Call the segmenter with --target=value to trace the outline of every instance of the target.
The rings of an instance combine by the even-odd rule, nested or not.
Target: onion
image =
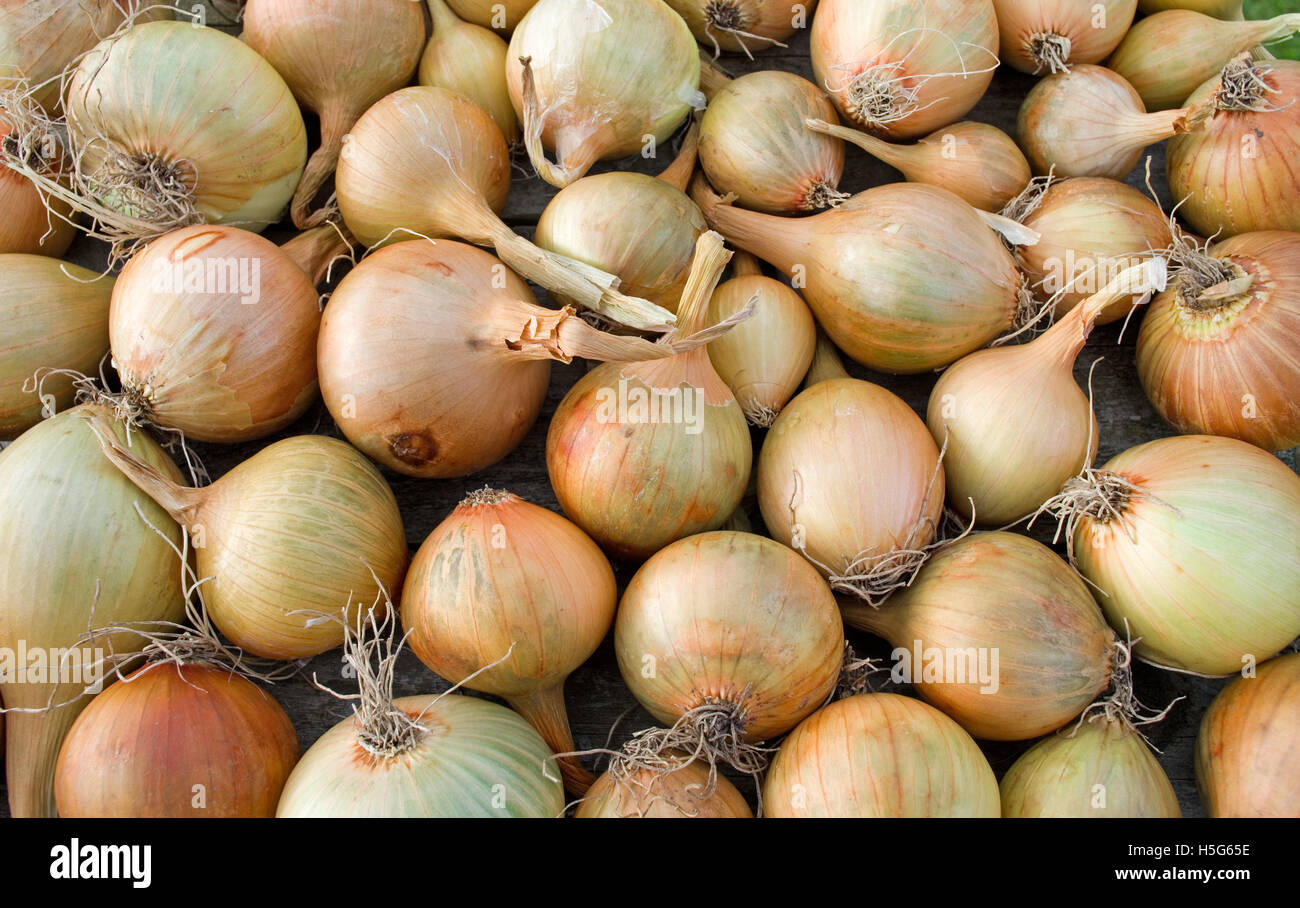
[[[1045,71],[1051,73],[1068,71],[1071,64],[1099,64],[1121,42],[1133,21],[1138,0],[1105,0],[1095,3],[1080,3],[1075,0],[993,0],[999,27],[1002,60],[1021,72],[1037,74]]]
[[[529,721],[555,753],[567,754],[575,750],[564,701],[563,686],[568,676],[591,656],[613,624],[617,596],[613,571],[599,547],[577,527],[560,516],[509,493],[485,488],[468,496],[425,540],[412,562],[402,594],[402,619],[412,650],[434,672],[455,683],[500,696]],[[574,757],[564,756],[558,761],[568,789],[581,796],[595,779]],[[485,671],[483,666],[508,654],[508,658]]]
[[[1003,777],[1000,786],[1003,816],[1013,818],[1092,818],[1097,817],[1178,818],[1182,814],[1170,780],[1136,729],[1122,718],[1096,714],[1072,730],[1048,736],[1020,756]]]
[[[1170,9],[1188,9],[1225,20],[1239,20],[1243,18],[1243,0],[1139,0],[1139,8],[1141,12],[1148,15]]]
[[[801,387],[805,390],[822,381],[838,378],[847,378],[851,377],[843,366],[838,349],[834,345],[819,328],[816,333],[816,339],[813,358]]]
[[[520,126],[510,98],[506,77],[507,43],[502,37],[488,28],[462,21],[453,13],[445,0],[427,0],[433,22],[433,34],[419,62],[418,79],[420,85],[441,87],[461,93],[484,109],[493,119],[507,143],[512,145],[520,138]]]
[[[644,559],[678,538],[720,527],[738,507],[751,474],[752,450],[748,427],[739,403],[715,370],[705,349],[698,347],[668,358],[625,364],[608,363],[591,370],[570,389],[553,415],[547,439],[546,460],[552,486],[564,512],[606,549],[628,559]],[[720,236],[711,232],[702,234],[679,308],[679,332],[690,332],[703,325],[712,292],[728,258]]]
[[[93,626],[180,619],[184,601],[171,545],[181,536],[176,524],[99,454],[100,444],[80,416],[96,410],[113,438],[173,484],[182,479],[166,454],[140,432],[131,433],[94,404],[72,409],[36,424],[0,454],[0,623],[0,647],[16,653],[21,644],[30,655],[42,651],[47,665],[54,660],[53,650],[96,648],[121,654],[137,651],[132,640],[116,634],[96,636],[92,642],[78,642]],[[54,816],[52,780],[58,750],[69,728],[87,701],[81,696],[100,679],[98,658],[91,654],[64,666],[83,675],[0,683],[0,693],[6,708],[6,767],[10,808],[14,816]]]
[[[339,207],[346,224],[361,242],[371,247],[400,234],[464,239],[475,244],[494,247],[504,262],[522,276],[580,304],[633,327],[661,330],[673,323],[672,314],[650,303],[617,292],[614,276],[542,250],[515,234],[496,214],[504,207],[509,187],[509,153],[500,131],[486,112],[463,96],[442,88],[420,86],[396,91],[370,108],[354,127],[336,177]]]
[[[1270,454],[1241,441],[1210,436],[1174,436],[1136,446],[1111,459],[1102,470],[1090,470],[1068,484],[1052,505],[1070,535],[1072,554],[1081,573],[1098,589],[1098,599],[1113,626],[1131,628],[1136,654],[1157,665],[1208,675],[1223,675],[1271,657],[1300,635],[1300,566],[1294,555],[1300,548],[1300,477]]]
[[[537,0],[447,0],[458,17],[466,21],[501,32],[511,32]]]
[[[1170,140],[1166,158],[1168,183],[1174,198],[1185,199],[1179,211],[1195,231],[1205,236],[1267,230],[1300,231],[1300,189],[1293,168],[1300,155],[1300,61],[1278,60],[1256,65],[1239,57],[1225,68],[1221,77],[1202,84],[1187,100],[1187,105],[1216,104],[1216,111],[1199,132]]]
[[[794,73],[760,70],[732,80],[711,97],[700,123],[700,164],[711,183],[723,193],[733,194],[741,206],[779,215],[829,208],[848,196],[836,190],[844,167],[844,146],[839,139],[811,133],[802,126],[806,118],[836,121],[835,108],[822,90]]]
[[[595,162],[643,152],[648,141],[663,144],[694,109],[705,107],[699,91],[699,53],[684,20],[660,0],[539,0],[519,24],[510,40],[507,73],[511,99],[522,120],[526,147],[534,167],[543,179],[561,189],[585,174]],[[554,165],[544,155],[548,148],[557,154]]]
[[[1300,813],[1300,736],[1296,722],[1300,714],[1300,653],[1275,658],[1258,667],[1256,675],[1235,679],[1220,692],[1204,715],[1197,739],[1195,768],[1203,800],[1211,817],[1293,817]]]
[[[832,125],[821,120],[807,120],[807,127],[816,132],[837,137],[854,144],[901,172],[906,180],[938,186],[957,195],[977,209],[998,212],[1022,191],[1031,178],[1029,165],[1012,139],[996,127],[971,121],[959,122],[943,128],[911,145],[896,145],[858,131]]]
[[[603,773],[592,785],[574,815],[579,818],[753,818],[753,813],[743,796],[724,776],[713,774],[710,792],[710,771],[706,762],[692,762],[670,772],[661,773],[645,768],[633,771],[624,779],[610,772]]]
[[[946,190],[922,184],[898,183],[868,189],[834,209],[801,219],[779,218],[726,205],[698,179],[692,193],[710,225],[734,244],[768,262],[792,278],[825,331],[840,349],[868,368],[890,373],[920,373],[943,366],[988,343],[1011,326],[1018,304],[1019,275],[1007,248],[973,208]]]
[[[275,68],[303,107],[319,115],[321,143],[307,163],[292,199],[291,212],[294,224],[301,228],[319,225],[332,213],[328,208],[312,211],[311,204],[337,166],[345,137],[362,113],[379,99],[411,82],[424,47],[425,25],[422,11],[413,0],[372,0],[363,4],[350,0],[249,0],[243,11],[243,40]]]
[[[0,254],[0,272],[5,276],[0,291],[0,321],[6,325],[4,339],[0,343],[0,440],[11,440],[52,413],[66,407],[74,397],[74,373],[93,373],[108,350],[108,315],[113,279],[44,255]],[[49,373],[38,377],[38,370]]]
[[[208,611],[216,628],[233,644],[257,656],[284,660],[306,658],[339,646],[344,634],[338,616],[357,613],[359,603],[374,599],[378,591],[396,589],[406,569],[407,551],[402,521],[393,494],[377,469],[345,442],[312,434],[281,440],[259,451],[204,489],[185,489],[109,437],[101,414],[89,421],[102,443],[104,456],[186,528],[193,536],[198,576],[213,578],[205,590]]]
[[[853,696],[828,705],[803,722],[784,740],[762,787],[767,817],[999,817],[998,782],[979,748],[963,729],[936,709],[912,698],[886,692]]]
[[[810,37],[812,66],[818,84],[826,88],[847,121],[895,140],[917,137],[956,121],[970,111],[988,88],[998,61],[998,28],[992,0],[952,0],[940,4],[901,0],[822,0],[814,17]]]
[[[803,2],[796,0],[666,0],[669,6],[683,18],[698,41],[703,45],[713,49],[715,56],[723,51],[742,52],[753,60],[752,50],[770,47],[787,47],[781,42],[806,25],[806,17],[817,1]]]
[[[1165,259],[1156,257],[1120,272],[1100,291],[1084,301],[1031,343],[982,350],[957,362],[941,375],[930,396],[926,419],[934,439],[947,447],[945,466],[949,502],[957,512],[983,526],[1002,527],[1036,512],[1068,480],[1096,457],[1098,430],[1090,399],[1075,382],[1073,368],[1101,311],[1118,302],[1142,296],[1165,286]]]
[[[56,180],[62,164],[57,141],[15,125],[16,115],[0,110],[0,211],[5,211],[5,218],[0,224],[0,254],[15,253],[39,254],[58,258],[66,252],[76,233],[69,206],[61,200],[52,197],[48,209],[45,199],[31,180],[11,170],[3,161],[24,155],[32,159],[32,165]],[[45,156],[46,150],[54,153],[50,159]]]

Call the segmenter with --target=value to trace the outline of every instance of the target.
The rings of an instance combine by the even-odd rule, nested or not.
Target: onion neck
[[[701,209],[709,225],[723,235],[728,241],[776,267],[790,276],[797,264],[812,265],[806,260],[812,228],[808,225],[820,215],[803,218],[784,218],[738,208],[725,201],[707,183],[702,175],[697,174],[691,185],[691,197]]]
[[[5,724],[4,747],[6,777],[10,812],[13,818],[52,818],[57,816],[53,786],[55,765],[63,743],[72,724],[90,699],[84,699],[48,711],[31,713],[11,712],[0,715]],[[46,705],[43,698],[41,703],[20,703],[11,697],[8,704],[11,708],[21,706],[38,708]]]
[[[846,596],[837,597],[843,622],[849,627],[872,634],[888,641],[892,630],[891,616],[893,610],[899,607],[900,592],[893,602],[883,606],[874,606],[859,598]]]
[[[681,191],[686,191],[696,166],[698,152],[699,134],[698,120],[692,117],[689,129],[683,139],[681,147],[675,159],[658,177]]]
[[[1125,111],[1117,115],[1115,122],[1117,130],[1125,140],[1130,140],[1133,147],[1146,147],[1163,141],[1187,130],[1184,125],[1189,114],[1190,109],[1177,109],[1147,113]]]
[[[434,35],[439,35],[460,25],[462,21],[452,10],[445,0],[427,0],[427,4],[431,17]]]
[[[562,679],[559,683],[524,696],[506,698],[508,704],[536,729],[553,753],[559,755],[556,759],[566,790],[578,797],[583,796],[595,781],[595,776],[583,767],[572,751],[576,750],[564,700]]]
[[[80,411],[80,417],[86,421],[99,440],[104,454],[123,474],[178,522],[184,524],[191,523],[207,496],[207,490],[186,488],[170,480],[158,470],[135,455],[116,436],[111,415],[102,407],[91,407]]]
[[[716,65],[714,61],[702,48],[699,52],[700,58],[700,90],[705,96],[707,101],[711,101],[716,94],[724,89],[733,81],[731,77]]]
[[[678,307],[678,328],[674,335],[684,337],[703,330],[707,324],[709,301],[730,258],[721,236],[711,230],[700,235],[697,240],[691,267]]]
[[[287,241],[280,247],[317,286],[325,282],[332,263],[341,257],[349,257],[355,245],[355,240],[345,226],[328,223],[305,231]]]
[[[734,252],[731,260],[732,274],[733,278],[748,276],[762,276],[762,270],[759,261],[749,253],[742,251]]]
[[[844,367],[838,351],[824,332],[819,328],[817,332],[817,339],[813,359],[804,380],[803,387],[808,388],[820,382],[851,377]]]
[[[341,98],[334,98],[325,103],[319,112],[321,144],[308,160],[292,200],[290,209],[293,222],[299,229],[307,229],[324,223],[333,211],[329,205],[315,211],[311,211],[311,206],[324,184],[336,170],[341,153],[345,137],[356,122],[358,115],[350,103]]]
[[[817,119],[807,118],[804,122],[806,127],[811,131],[848,142],[903,173],[906,178],[912,179],[918,156],[925,152],[917,146],[895,145],[860,131]]]
[[[1282,40],[1300,31],[1300,13],[1285,13],[1272,18],[1258,22],[1243,23],[1244,27],[1239,27],[1242,40],[1236,46],[1235,50],[1242,51],[1250,49],[1253,45]]]

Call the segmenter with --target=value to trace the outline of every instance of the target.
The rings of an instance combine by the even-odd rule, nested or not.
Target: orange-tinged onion
[[[784,741],[763,784],[763,804],[767,817],[999,817],[998,788],[992,769],[971,736],[941,712],[913,698],[886,693],[853,696],[828,705],[800,724]]]
[[[753,59],[753,51],[774,47],[786,47],[782,42],[807,24],[807,19],[818,0],[781,0],[666,0],[669,6],[683,18],[700,44],[718,54],[722,51],[741,52]]]
[[[489,113],[508,144],[513,144],[520,138],[520,126],[510,97],[505,75],[508,46],[504,38],[489,28],[463,21],[449,7],[446,0],[427,0],[433,22],[433,34],[419,62],[418,80],[421,85],[442,87],[465,95]]]
[[[939,4],[902,0],[822,0],[814,16],[810,38],[812,67],[818,84],[826,88],[843,116],[854,125],[895,140],[919,137],[960,119],[976,104],[988,87],[998,62],[998,28],[992,0],[953,0]]]
[[[1139,8],[1141,12],[1148,15],[1171,9],[1184,9],[1196,11],[1223,20],[1241,20],[1243,16],[1243,0],[1139,0]]]
[[[1300,656],[1293,653],[1275,658],[1259,666],[1255,675],[1234,679],[1220,692],[1204,715],[1197,739],[1195,767],[1202,798],[1210,817],[1294,817],[1300,814]]]
[[[56,178],[62,162],[54,142],[33,142],[14,126],[13,119],[0,110],[0,210],[6,213],[0,225],[0,254],[23,253],[60,257],[67,251],[77,231],[71,221],[71,210],[67,203],[57,198],[49,198],[49,207],[33,182],[4,164],[4,159],[23,154],[31,155],[47,149],[57,153],[51,161],[42,154],[38,165]]]
[[[1137,7],[1137,0],[1107,0],[1095,3],[1079,3],[1068,0],[993,0],[999,27],[1002,60],[1021,72],[1034,74],[1067,71],[1070,65],[1100,63],[1121,41],[1132,23]]]
[[[721,775],[713,776],[713,788],[709,791],[710,775],[707,763],[696,761],[665,774],[644,768],[633,771],[624,779],[608,771],[596,779],[575,813],[575,818],[753,818],[753,812],[744,798],[731,782]]]
[[[513,31],[523,17],[538,0],[447,0],[458,17],[464,20],[506,35]]]
[[[200,663],[186,664],[167,661],[149,663],[100,693],[81,714],[70,730],[55,768],[55,799],[61,817],[273,817],[283,786],[300,754],[291,719],[270,695],[226,667]]]
[[[363,4],[352,0],[249,0],[243,11],[243,40],[279,72],[302,107],[319,115],[321,143],[307,163],[292,200],[291,216],[300,229],[321,224],[330,213],[328,208],[312,211],[312,203],[336,167],[346,135],[363,112],[379,99],[411,82],[424,47],[425,27],[422,9],[414,0],[371,0]]]

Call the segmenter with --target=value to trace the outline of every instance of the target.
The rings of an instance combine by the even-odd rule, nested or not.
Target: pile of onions
[[[842,603],[845,623],[878,634],[895,646],[894,659],[923,697],[960,723],[971,735],[988,740],[1026,740],[1056,729],[1078,715],[1108,688],[1116,640],[1085,583],[1064,561],[1044,545],[1023,535],[1000,531],[970,535],[944,546],[920,569],[913,582],[878,609],[864,603]]]
[[[463,21],[451,10],[446,0],[428,0],[433,26],[432,36],[419,61],[418,80],[420,85],[441,87],[464,95],[484,109],[493,119],[507,143],[512,145],[520,138],[520,125],[511,100],[506,79],[507,42],[499,34],[483,26]]]
[[[776,214],[791,214],[828,208],[847,197],[837,190],[844,166],[844,146],[839,139],[813,133],[803,127],[807,118],[836,122],[835,108],[822,90],[796,74],[777,71],[758,71],[734,79],[712,96],[700,122],[700,165],[713,186],[725,194],[734,194],[740,206]]]
[[[466,21],[495,31],[508,33],[512,31],[537,0],[447,0],[457,16]]]
[[[1141,96],[1147,110],[1161,110],[1180,106],[1199,86],[1215,77],[1237,55],[1261,44],[1285,38],[1300,30],[1300,13],[1292,13],[1261,21],[1224,21],[1190,10],[1167,10],[1148,17],[1134,24],[1108,62],[1108,66],[1126,79]]]
[[[599,547],[577,527],[560,516],[509,493],[485,488],[468,496],[426,539],[411,563],[401,598],[402,623],[413,651],[430,669],[449,681],[500,696],[529,721],[555,753],[568,754],[575,750],[564,701],[563,686],[568,676],[591,656],[613,624],[617,596],[613,571]],[[557,760],[569,791],[582,796],[595,779],[573,756],[563,756]]]
[[[914,138],[961,119],[984,95],[998,62],[998,27],[992,0],[952,0],[942,3],[919,3],[914,0],[822,0],[815,14],[810,35],[812,68],[818,84],[826,88],[843,116],[856,126],[893,139]]]
[[[767,817],[858,817],[999,817],[998,787],[993,771],[971,736],[941,712],[913,698],[886,693],[853,696],[828,705],[800,724],[784,741],[763,784],[763,804]]]
[[[243,41],[268,61],[283,78],[302,107],[319,115],[321,143],[307,163],[292,200],[291,216],[300,229],[320,224],[330,214],[328,208],[312,212],[312,203],[336,167],[346,135],[362,113],[380,98],[410,83],[424,47],[425,24],[422,10],[413,0],[375,0],[362,4],[349,0],[249,0],[243,11]]]
[[[1081,573],[1099,590],[1098,599],[1113,627],[1130,627],[1137,655],[1154,664],[1206,675],[1225,675],[1278,653],[1300,634],[1300,565],[1294,555],[1300,548],[1300,478],[1274,456],[1242,441],[1211,436],[1173,436],[1133,447],[1067,485],[1060,496],[1058,513],[1066,519],[1074,558]]]
[[[699,93],[700,63],[696,43],[683,19],[660,0],[538,0],[515,30],[510,41],[506,72],[512,101],[522,121],[528,155],[541,178],[560,188],[583,176],[596,161],[642,152],[648,136],[661,145],[704,100]],[[555,151],[556,164],[546,159],[546,149]]]
[[[637,769],[622,777],[606,771],[593,783],[575,813],[575,818],[751,818],[753,813],[745,799],[730,781],[718,774],[711,775],[708,763],[696,761],[664,774],[648,768]]]
[[[74,373],[93,374],[108,350],[109,308],[114,279],[50,257],[7,253],[0,256],[0,271],[5,277],[0,289],[0,321],[6,328],[0,347],[0,440],[10,440],[54,412],[67,407],[74,397]],[[60,370],[38,378],[38,370]]]
[[[902,400],[880,386],[847,377],[827,379],[807,388],[785,407],[766,436],[759,459],[757,495],[765,526],[775,539],[800,551],[826,574],[834,588],[876,601],[907,581],[901,574],[933,539],[943,509],[944,471],[939,462],[939,451],[920,419]]]
[[[796,0],[665,0],[669,6],[683,18],[700,44],[713,49],[715,56],[723,51],[742,52],[753,60],[753,51],[775,46],[784,47],[783,41],[805,26],[809,9],[817,1],[803,2]]]
[[[1203,717],[1197,740],[1195,768],[1203,800],[1210,817],[1293,817],[1300,814],[1300,691],[1300,654],[1287,654],[1259,666],[1255,675],[1235,679],[1220,692]]]
[[[1133,21],[1138,0],[1107,0],[1095,3],[1080,3],[1069,0],[993,0],[1000,32],[1001,59],[1019,71],[1031,74],[1065,72],[1072,64],[1099,64],[1122,40]]]
[[[1243,20],[1243,0],[1139,0],[1139,8],[1141,12],[1148,15],[1171,9],[1188,9],[1224,20]]]
[[[1000,786],[1003,818],[1092,817],[1177,818],[1182,814],[1169,778],[1135,727],[1121,717],[1111,717],[1099,712],[1071,729],[1046,737],[1020,756],[1003,777]]]
[[[180,474],[165,453],[141,432],[131,432],[96,405],[85,405],[38,423],[5,449],[0,459],[0,618],[0,646],[17,653],[21,640],[29,653],[86,646],[124,654],[138,651],[135,638],[116,634],[99,636],[91,643],[77,642],[89,629],[114,624],[179,620],[183,612],[183,595],[172,545],[179,542],[180,530],[163,509],[152,503],[101,455],[99,440],[80,416],[96,410],[115,441],[179,488]],[[5,764],[11,814],[15,816],[54,816],[52,781],[56,758],[67,731],[87,701],[79,697],[98,680],[96,658],[84,658],[67,666],[82,669],[82,677],[62,675],[68,683],[42,683],[35,679],[0,684],[7,728]]]
[[[1293,168],[1300,155],[1300,61],[1278,60],[1256,65],[1238,57],[1224,69],[1222,77],[1202,84],[1187,100],[1187,106],[1214,104],[1215,112],[1200,131],[1170,140],[1166,158],[1169,187],[1175,198],[1187,199],[1178,210],[1198,234],[1229,236],[1250,231],[1279,230],[1300,231],[1300,187]]]
[[[46,159],[45,151],[57,152],[57,144],[38,136],[26,135],[14,122],[17,118],[0,110],[0,210],[6,213],[0,225],[0,254],[17,253],[36,254],[58,257],[66,252],[76,233],[68,203],[51,197],[49,209],[41,194],[31,180],[10,169],[3,161],[24,155],[40,158],[34,165],[56,180],[62,163],[61,155]]]
[[[336,174],[338,204],[347,226],[360,241],[370,247],[392,239],[409,239],[410,235],[453,238],[495,248],[504,262],[523,277],[612,319],[634,327],[661,330],[674,322],[672,314],[655,304],[617,292],[615,276],[543,250],[514,233],[497,215],[506,203],[510,178],[509,152],[504,139],[489,114],[464,96],[443,88],[420,86],[394,92],[370,108],[355,125]]]
[[[1251,442],[1273,452],[1300,446],[1300,401],[1294,391],[1300,383],[1300,233],[1278,231],[1239,234],[1203,251],[1193,249],[1182,252],[1188,266],[1179,271],[1170,287],[1151,302],[1137,339],[1138,377],[1157,411],[1182,432],[1229,436]]]
[[[590,371],[569,390],[552,417],[547,439],[546,461],[554,493],[565,513],[605,548],[624,558],[644,559],[680,537],[718,528],[734,513],[748,484],[753,451],[745,416],[733,393],[716,373],[705,347],[698,346],[667,358],[622,364],[609,362]],[[711,295],[729,257],[718,233],[702,233],[679,308],[679,332],[687,336],[703,327]]]
[[[1071,477],[1092,463],[1097,451],[1098,427],[1089,396],[1078,386],[1072,370],[1101,311],[1124,300],[1140,301],[1146,294],[1165,287],[1165,260],[1157,256],[1118,273],[1101,291],[1087,298],[1032,342],[979,351],[957,362],[940,377],[930,396],[926,419],[934,439],[948,448],[944,463],[950,504],[959,514],[984,526],[1002,527],[1036,512]]]
[[[918,183],[895,183],[868,189],[831,210],[801,219],[787,219],[728,206],[698,178],[691,192],[711,226],[736,245],[767,261],[792,278],[823,328],[839,348],[861,364],[890,374],[933,371],[986,344],[1010,327],[1017,311],[1020,276],[1003,242],[971,206],[946,190]]]
[[[110,436],[104,415],[92,413],[89,422],[103,446],[103,455],[188,530],[193,541],[198,576],[212,579],[204,588],[208,612],[215,627],[236,646],[260,657],[285,660],[307,658],[337,647],[343,639],[342,615],[352,615],[384,591],[399,588],[408,557],[402,521],[392,492],[378,470],[352,447],[336,439],[310,435],[289,438],[269,445],[203,489],[186,489]]]

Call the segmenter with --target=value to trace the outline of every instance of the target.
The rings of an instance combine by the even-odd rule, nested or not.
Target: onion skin
[[[184,615],[179,566],[173,550],[136,514],[135,507],[176,546],[180,543],[180,531],[164,510],[153,503],[100,454],[100,443],[80,416],[95,406],[86,404],[36,424],[0,454],[0,603],[0,646],[15,650],[23,640],[29,650],[71,647],[91,627],[130,622],[180,621]],[[70,726],[89,700],[85,697],[46,713],[6,713],[6,770],[12,816],[54,816],[53,775],[58,751]],[[83,691],[86,684],[5,683],[0,691],[6,708],[38,708],[71,700]],[[130,432],[130,450],[177,484],[182,478],[166,454],[142,432]],[[134,633],[101,638],[99,646],[125,655],[139,650],[140,640]],[[120,444],[126,446],[127,431],[103,412]]]
[[[943,713],[913,698],[887,693],[858,695],[831,703],[800,724],[783,742],[762,787],[765,816],[838,818],[859,817],[999,817],[997,781],[985,758],[969,735]]]
[[[1121,519],[1104,522],[1082,515],[1073,534],[1078,570],[1103,593],[1096,596],[1113,627],[1130,627],[1137,656],[1156,664],[1208,675],[1223,675],[1239,671],[1248,657],[1260,662],[1279,652],[1300,634],[1300,567],[1293,558],[1300,545],[1300,479],[1275,457],[1241,441],[1210,436],[1175,436],[1136,446],[1111,459],[1103,468],[1132,482],[1151,499],[1131,498],[1121,506]]]
[[[143,817],[273,817],[280,793],[300,753],[293,724],[278,703],[260,688],[222,666],[166,663],[149,663],[98,695],[73,723],[55,769],[55,795],[60,817]]]
[[[72,211],[64,201],[50,196],[49,208],[34,184],[22,175],[12,170],[3,163],[4,152],[0,152],[0,211],[5,212],[5,218],[0,223],[0,254],[18,253],[43,255],[58,258],[66,252],[76,235],[76,229],[70,220]],[[5,143],[14,129],[10,121],[0,114],[0,143]]]
[[[329,730],[306,751],[288,780],[277,809],[277,818],[305,818],[560,817],[565,801],[561,784],[544,776],[542,767],[551,755],[543,740],[521,717],[499,705],[470,697],[451,694],[404,697],[394,701],[394,706],[429,729],[414,749],[391,757],[371,753],[358,741],[356,719],[350,716]]]
[[[468,22],[503,33],[508,34],[513,31],[523,17],[538,0],[446,0],[458,17]],[[499,17],[503,12],[504,20]]]
[[[1138,732],[1120,720],[1111,720],[1102,715],[1083,722],[1075,729],[1050,735],[1025,752],[1005,774],[1000,784],[1003,817],[1010,818],[1181,818],[1181,811],[1169,778]]]
[[[708,784],[709,771],[706,763],[697,761],[661,776],[648,769],[638,769],[623,782],[608,772],[602,774],[591,787],[575,813],[577,818],[753,818],[753,812],[744,798],[731,782],[719,773],[715,778],[715,788],[707,798],[699,796]]]
[[[1197,738],[1195,767],[1202,798],[1210,817],[1295,817],[1300,815],[1300,712],[1300,654],[1289,654],[1272,659],[1258,667],[1256,676],[1236,678],[1217,695],[1204,715]]]
[[[108,349],[108,317],[113,278],[100,276],[87,269],[44,256],[3,253],[0,257],[0,271],[6,278],[0,293],[0,321],[7,325],[0,347],[0,440],[11,440],[43,419],[43,403],[36,393],[22,390],[41,368],[66,369],[93,375]],[[42,392],[52,397],[54,412],[64,410],[73,400],[74,390],[71,376],[51,375],[40,384]]]
[[[814,11],[817,0],[801,3],[796,0],[665,0],[669,6],[683,18],[700,44],[709,49],[744,53],[752,59],[752,52],[778,46],[799,28],[806,27],[806,17]]]
[[[1188,284],[1178,280],[1150,303],[1137,340],[1137,372],[1147,395],[1160,415],[1183,433],[1220,435],[1241,439],[1273,452],[1300,446],[1300,401],[1294,393],[1300,382],[1300,234],[1278,231],[1240,234],[1212,247],[1209,254],[1230,264],[1234,272],[1254,279],[1248,290],[1219,304],[1197,302],[1187,295]]]
[[[1002,61],[1022,72],[1038,75],[1048,69],[1035,55],[1030,42],[1036,36],[1043,35],[1065,37],[1070,44],[1062,62],[1070,64],[1099,64],[1122,40],[1132,23],[1137,6],[1137,0],[1106,0],[1100,3],[1074,3],[1057,0],[993,0],[999,26]],[[1095,27],[1100,15],[1105,27]]]
[[[1243,0],[1139,0],[1139,8],[1141,12],[1148,15],[1170,9],[1188,9],[1224,20],[1243,20]]]
[[[462,21],[448,7],[446,0],[428,0],[433,20],[433,34],[419,62],[418,80],[421,85],[442,87],[465,95],[489,113],[509,145],[520,139],[520,125],[510,97],[505,75],[508,46],[504,38],[489,28]]]

